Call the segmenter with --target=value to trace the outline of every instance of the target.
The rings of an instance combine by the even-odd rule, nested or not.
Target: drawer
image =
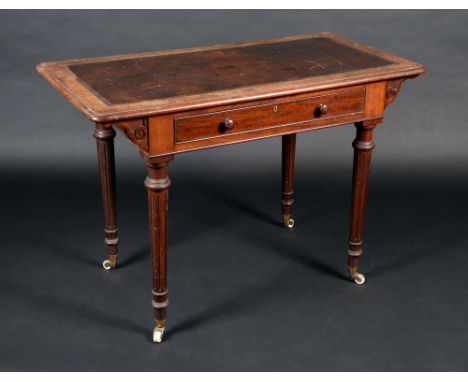
[[[184,143],[253,131],[300,123],[322,119],[326,120],[341,116],[350,115],[363,112],[365,99],[365,87],[318,96],[305,97],[292,100],[280,100],[246,107],[232,108],[227,110],[176,117],[174,123],[176,143]]]

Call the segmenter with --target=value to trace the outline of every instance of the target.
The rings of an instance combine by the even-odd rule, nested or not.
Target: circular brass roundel
[[[139,140],[143,140],[146,136],[146,132],[144,127],[142,126],[141,126],[137,128],[134,133],[135,139]]]

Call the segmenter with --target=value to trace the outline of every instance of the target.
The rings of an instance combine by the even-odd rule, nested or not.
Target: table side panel
[[[366,96],[366,100],[365,111],[364,115],[366,119],[373,118],[379,118],[383,116],[385,106],[387,83],[387,81],[382,81],[378,82],[367,84]]]
[[[174,136],[173,121],[174,119],[173,115],[169,114],[154,118],[149,118],[150,140],[149,146],[150,148],[150,153],[165,153],[174,151],[174,147],[175,141]]]

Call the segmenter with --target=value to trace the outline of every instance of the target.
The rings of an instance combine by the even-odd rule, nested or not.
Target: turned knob
[[[235,124],[235,123],[232,119],[228,118],[226,118],[222,123],[224,130],[230,130],[234,128]]]
[[[324,115],[328,113],[328,106],[325,104],[320,104],[317,110],[318,114],[320,115]]]

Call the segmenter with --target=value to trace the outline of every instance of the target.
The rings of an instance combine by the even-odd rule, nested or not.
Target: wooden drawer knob
[[[234,128],[235,124],[235,123],[232,119],[228,118],[227,118],[222,122],[222,126],[224,130],[230,130]]]

